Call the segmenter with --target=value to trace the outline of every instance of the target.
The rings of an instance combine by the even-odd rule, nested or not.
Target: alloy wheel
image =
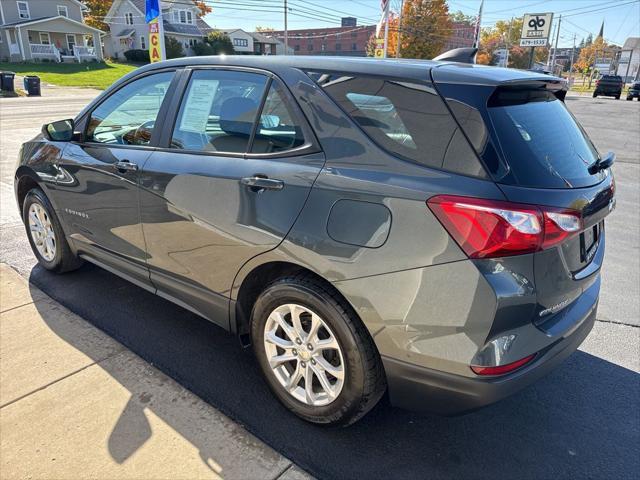
[[[271,370],[281,385],[292,397],[305,404],[312,406],[323,406],[332,403],[338,396],[343,388],[345,377],[345,366],[342,351],[335,336],[325,321],[318,315],[306,307],[295,304],[284,304],[272,311],[265,324],[264,335],[264,347]]]
[[[47,262],[51,262],[55,259],[56,251],[56,238],[51,219],[45,208],[37,203],[32,203],[29,208],[28,213],[28,219],[30,234],[38,252]]]

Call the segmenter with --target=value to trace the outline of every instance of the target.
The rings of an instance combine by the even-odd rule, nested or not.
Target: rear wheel
[[[620,95],[616,95],[615,98],[617,100],[621,99],[620,98]]]
[[[627,96],[626,100],[628,101],[632,101],[632,97],[628,96]]]
[[[30,245],[40,265],[48,270],[60,273],[77,269],[84,262],[73,254],[68,244],[60,223],[51,204],[40,188],[34,188],[27,193],[23,205],[23,219]]]
[[[291,411],[305,420],[318,424],[347,425],[355,422],[375,406],[385,391],[386,383],[382,364],[372,339],[351,308],[336,294],[319,281],[306,275],[282,278],[268,286],[258,298],[253,308],[251,334],[255,353],[266,380],[277,398]]]

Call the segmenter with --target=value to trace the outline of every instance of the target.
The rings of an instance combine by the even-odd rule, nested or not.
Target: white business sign
[[[523,25],[521,35],[520,46],[525,47],[531,47],[546,46],[549,39],[551,25],[553,17],[553,13],[543,13],[541,14],[525,14],[523,18]]]

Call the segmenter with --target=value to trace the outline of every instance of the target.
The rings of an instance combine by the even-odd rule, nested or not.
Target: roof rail
[[[432,59],[435,61],[449,61],[462,63],[475,64],[476,62],[476,55],[479,49],[475,47],[467,47],[463,48],[458,48],[447,51]]]

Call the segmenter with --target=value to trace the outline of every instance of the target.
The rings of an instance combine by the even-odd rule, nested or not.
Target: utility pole
[[[390,1],[392,0],[387,0],[384,13],[385,23],[384,39],[384,43],[383,58],[387,58],[388,49],[388,45],[389,23],[389,11]]]
[[[403,8],[404,4],[404,0],[401,0],[400,7],[399,20],[397,36],[396,57],[396,58],[400,58],[401,44],[402,30]]]
[[[572,85],[573,66],[574,62],[575,46],[576,38],[576,34],[574,33],[572,50],[570,62],[569,76],[568,81],[569,89],[571,89]]]
[[[555,46],[553,52],[551,70],[553,74],[555,70],[555,62],[558,45],[560,29],[561,25],[562,15],[560,15],[556,30],[556,35]]]
[[[551,47],[553,43],[553,37],[555,32],[555,28],[556,26],[554,23],[551,28],[549,45],[548,56],[547,60],[546,61],[547,69],[549,69],[551,62],[552,49]]]
[[[284,0],[284,54],[287,55],[288,53],[288,13],[287,0]]]
[[[510,50],[511,42],[510,43],[512,29],[513,17],[512,17],[510,21],[509,26],[507,37],[505,44],[506,50],[505,63],[504,68],[508,68]]]

